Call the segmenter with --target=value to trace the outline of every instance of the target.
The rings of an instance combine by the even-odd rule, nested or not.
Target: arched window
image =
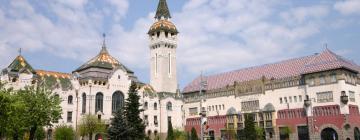
[[[74,96],[70,95],[68,97],[68,104],[73,104],[73,97]]]
[[[83,114],[86,113],[86,95],[84,92],[82,95],[82,112]]]
[[[147,110],[148,108],[148,102],[145,102],[144,105],[144,110]]]
[[[112,112],[114,113],[119,109],[123,107],[124,103],[124,96],[122,92],[118,91],[117,90],[114,94],[113,92],[112,99]]]
[[[96,95],[95,104],[95,113],[99,111],[102,112],[103,112],[103,94],[100,92],[99,91]]]
[[[154,106],[154,110],[157,110],[157,103],[155,101]]]
[[[167,110],[170,111],[172,110],[172,104],[173,103],[169,102],[167,104]]]

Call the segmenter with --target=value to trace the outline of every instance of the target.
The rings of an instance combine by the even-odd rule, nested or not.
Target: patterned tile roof
[[[19,54],[7,68],[12,72],[20,72],[28,70],[29,71],[32,73],[34,73],[35,72],[31,65],[27,62],[23,56],[20,55]]]
[[[155,33],[155,32],[163,30],[163,31],[167,31],[171,33],[178,33],[178,31],[176,27],[171,21],[167,20],[160,20],[156,22],[150,27],[150,29],[148,33],[149,34]]]
[[[301,75],[304,74],[319,72],[333,69],[344,68],[356,72],[360,72],[360,67],[355,63],[345,59],[329,50],[330,49],[325,49],[322,53],[303,57],[286,60],[275,63],[258,66],[247,68],[237,70],[203,77],[207,84],[206,90],[218,89],[226,86],[231,85],[235,82],[241,82],[260,79],[264,76],[269,79],[273,78],[278,79]],[[198,77],[195,79],[183,89],[183,92],[186,93],[198,91],[200,86],[200,77]]]
[[[92,67],[96,67],[101,68],[110,69],[112,70],[120,68],[120,69],[124,69],[126,72],[133,73],[132,71],[123,65],[115,58],[110,55],[107,50],[104,42],[101,50],[99,54],[81,66],[77,69],[75,70],[76,72],[84,70]]]
[[[41,70],[36,70],[37,75],[39,75],[41,77],[47,76],[49,77],[51,76],[56,78],[60,78],[69,79],[71,78],[71,74],[58,72],[49,71]]]
[[[40,80],[40,85],[44,86],[49,89],[61,88],[63,91],[71,89],[72,86],[71,81],[71,74],[58,72],[49,71],[41,70],[36,70],[36,74],[39,76]]]

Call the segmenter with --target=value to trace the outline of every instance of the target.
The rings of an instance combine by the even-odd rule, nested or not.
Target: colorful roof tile
[[[178,32],[176,27],[173,23],[168,20],[160,20],[156,22],[151,26],[149,31],[148,34],[150,34],[154,33],[158,31],[166,31],[170,33],[174,33],[177,34]]]
[[[74,71],[76,71],[76,72],[80,71],[93,67],[108,69],[112,70],[119,69],[117,68],[123,69],[128,72],[133,73],[133,72],[120,63],[120,62],[109,54],[107,50],[104,42],[101,50],[100,53],[89,61],[84,64]]]
[[[53,89],[57,88],[61,88],[63,90],[67,90],[71,88],[72,87],[71,80],[71,74],[58,72],[49,71],[41,70],[36,70],[36,74],[38,75],[40,79],[39,80],[44,82],[40,82],[40,84],[45,84],[46,88]]]
[[[20,73],[24,71],[28,71],[32,73],[34,73],[35,72],[31,65],[28,63],[22,55],[18,55],[8,67],[7,67],[10,72],[20,72]]]
[[[208,76],[204,78],[207,83],[206,91],[207,90],[217,89],[231,85],[235,82],[242,82],[260,79],[264,76],[269,79],[278,79],[296,76],[300,76],[300,75],[318,72],[342,68],[350,70],[358,73],[360,70],[360,66],[332,52],[328,49],[325,49],[322,53],[303,57],[291,59],[275,63],[258,66],[247,68],[237,70]],[[195,79],[183,89],[184,93],[199,91],[200,83],[200,77]]]

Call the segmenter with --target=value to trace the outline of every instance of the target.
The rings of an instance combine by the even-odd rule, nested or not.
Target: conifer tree
[[[166,140],[175,140],[175,138],[172,125],[171,121],[168,121],[168,127],[167,136]]]
[[[131,138],[136,140],[141,139],[141,140],[145,138],[145,125],[143,121],[140,117],[140,112],[142,111],[140,108],[140,102],[139,104],[140,97],[137,92],[137,86],[135,82],[132,82],[128,93],[128,98],[126,99],[124,112],[125,118],[129,125],[127,133],[127,137],[128,136]]]
[[[190,140],[198,140],[199,139],[197,135],[196,129],[193,127],[192,126],[191,133]]]
[[[127,136],[128,127],[122,109],[118,109],[120,110],[117,110],[115,116],[114,114],[114,118],[111,121],[110,127],[108,129],[108,134],[110,139],[113,140],[125,140],[130,139]]]
[[[245,114],[245,121],[244,136],[245,136],[247,140],[256,140],[257,138],[257,136],[255,126],[254,119],[251,114]]]

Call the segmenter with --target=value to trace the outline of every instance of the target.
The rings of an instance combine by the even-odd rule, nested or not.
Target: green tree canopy
[[[79,128],[79,132],[80,136],[85,137],[83,136],[88,136],[89,138],[89,140],[91,140],[94,134],[99,133],[104,133],[106,130],[106,126],[104,122],[105,121],[100,120],[94,115],[84,115],[81,120],[80,123]]]
[[[1,135],[6,135],[7,137],[11,137],[16,140],[22,137],[26,133],[24,132],[29,132],[29,139],[34,140],[35,138],[36,130],[45,126],[51,126],[51,123],[56,121],[61,118],[61,113],[60,100],[53,95],[51,91],[48,91],[40,88],[28,87],[19,90],[5,89],[3,84],[0,84],[0,104],[1,108],[0,123],[0,131]]]
[[[245,121],[244,136],[245,136],[247,140],[257,140],[257,135],[256,131],[257,132],[255,128],[255,124],[253,116],[253,114],[245,114]]]
[[[74,130],[71,126],[61,125],[59,126],[57,126],[55,130],[55,135],[54,133],[55,140],[74,140],[75,134]]]

